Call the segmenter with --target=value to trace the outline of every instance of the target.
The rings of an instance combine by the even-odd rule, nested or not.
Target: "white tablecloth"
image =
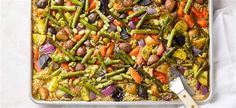
[[[43,106],[35,104],[30,100],[28,95],[29,89],[29,71],[30,62],[29,58],[30,54],[29,52],[30,38],[29,32],[30,32],[29,24],[30,26],[30,15],[29,0],[0,0],[0,108],[38,108],[42,107],[45,108],[65,108],[70,107],[75,108],[79,106]],[[224,9],[228,12],[220,12],[219,10],[215,16],[215,20],[214,25],[216,27],[214,33],[214,38],[215,43],[214,48],[215,58],[214,56],[215,72],[215,85],[214,87],[215,91],[214,96],[211,102],[200,107],[207,108],[236,108],[236,75],[235,71],[236,51],[236,45],[234,45],[236,41],[236,8],[233,12],[229,9]],[[236,0],[214,0],[214,8],[220,8],[229,4],[236,3]],[[123,106],[90,106],[86,107],[82,106],[79,108],[119,108]],[[161,108],[177,108],[177,106],[144,106],[147,108],[152,108],[156,107]],[[128,108],[142,108],[142,106],[131,106]]]

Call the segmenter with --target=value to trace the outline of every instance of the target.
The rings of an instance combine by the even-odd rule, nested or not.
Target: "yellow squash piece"
[[[209,72],[205,71],[201,73],[200,74],[198,80],[202,85],[207,86],[208,84],[208,73]]]
[[[34,34],[33,35],[33,40],[34,44],[38,45],[42,45],[45,41],[46,39],[46,35]]]
[[[186,52],[182,49],[179,49],[175,50],[175,51],[172,56],[183,60],[186,60],[187,56]]]
[[[57,77],[53,77],[51,81],[47,84],[49,92],[50,91],[51,92],[55,91],[56,87],[57,89],[58,83],[58,78]]]

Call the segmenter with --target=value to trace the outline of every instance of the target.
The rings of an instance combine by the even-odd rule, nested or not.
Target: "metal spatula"
[[[175,93],[177,94],[180,99],[184,104],[186,108],[198,108],[198,106],[195,101],[194,101],[190,95],[186,90],[183,85],[182,81],[180,77],[181,77],[178,71],[173,67],[171,67],[170,70],[171,74],[173,78],[170,83],[170,90],[171,90]]]

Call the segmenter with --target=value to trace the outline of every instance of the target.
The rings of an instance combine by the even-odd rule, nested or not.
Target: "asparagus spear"
[[[194,73],[194,77],[195,79],[198,78],[199,74],[207,67],[207,63],[203,63],[201,67],[197,72],[198,73]]]
[[[122,60],[106,60],[104,61],[105,65],[107,65],[116,64],[120,62]]]
[[[94,48],[90,48],[92,49],[89,49],[87,53],[84,57],[81,62],[83,64],[87,62],[87,61],[91,56],[94,51]]]
[[[123,68],[116,70],[112,72],[105,75],[106,78],[116,75],[125,71],[125,69]]]
[[[87,27],[89,29],[96,32],[98,30],[97,27],[94,26],[89,23],[84,19],[81,19],[79,20],[80,22],[81,23]]]
[[[73,96],[76,96],[76,93],[67,88],[67,87],[59,85],[58,88],[63,91]]]
[[[95,10],[95,11],[100,17],[103,21],[108,23],[109,22],[111,21],[99,10]]]
[[[110,81],[107,81],[103,83],[101,83],[94,87],[98,89],[103,88],[112,84],[113,82],[113,80],[108,80]]]
[[[92,91],[96,94],[100,96],[102,96],[101,92],[99,91],[98,90],[96,87],[88,83],[87,82],[84,86],[88,89]]]
[[[133,65],[135,63],[129,55],[127,54],[122,50],[119,51],[122,56],[124,56],[124,58],[128,60],[129,64]]]
[[[132,10],[134,8],[132,7],[125,7],[116,11],[119,12],[125,12],[129,10]]]
[[[148,13],[145,13],[141,19],[136,26],[136,30],[137,28],[138,30],[147,17]]]
[[[106,70],[106,66],[101,56],[100,52],[99,52],[96,54],[101,65],[104,70]]]
[[[184,10],[185,15],[186,14],[188,14],[190,8],[193,1],[194,0],[188,0]]]
[[[60,26],[60,23],[49,14],[47,14],[47,18],[53,23],[59,26]]]
[[[83,7],[84,3],[78,0],[71,0],[71,2],[76,4],[82,7]]]
[[[118,51],[117,53],[118,57],[126,64],[129,65],[130,63],[129,62],[126,58],[122,56],[122,53],[121,55]]]
[[[140,72],[141,75],[145,76],[149,79],[154,80],[157,85],[160,86],[162,85],[161,82],[154,77],[149,75],[146,71],[145,73],[145,69],[144,71],[141,67],[139,67],[137,68],[138,72]]]
[[[78,19],[82,11],[82,7],[78,7],[73,18],[71,26],[72,28],[76,28],[75,27],[78,21]]]
[[[145,9],[140,9],[140,10],[128,16],[127,16],[126,20],[128,20],[134,17],[139,16],[144,13],[145,13]]]
[[[82,45],[84,41],[86,41],[89,36],[90,32],[89,30],[87,33],[86,31],[86,33],[76,44],[70,51],[71,54],[74,55],[77,49]]]
[[[74,56],[69,53],[64,49],[53,41],[54,40],[49,39],[49,42],[59,49],[61,51],[66,55],[73,61],[77,60],[76,59]]]
[[[76,10],[76,6],[60,6],[52,5],[50,9],[54,10],[58,10],[71,11],[75,11]]]
[[[158,34],[160,32],[157,30],[143,29],[135,29],[131,31],[131,35],[136,34]]]
[[[80,75],[85,73],[85,71],[80,71],[76,72],[72,72],[66,73],[61,75],[61,79],[62,79],[74,76]]]
[[[150,67],[156,67],[161,63],[175,51],[176,47],[174,47],[171,49],[164,55],[159,59],[159,61],[151,65]]]

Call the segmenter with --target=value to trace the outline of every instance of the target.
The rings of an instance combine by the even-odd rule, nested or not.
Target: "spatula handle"
[[[198,105],[196,103],[186,90],[185,89],[179,93],[178,96],[182,101],[184,104],[186,108],[198,108]]]

